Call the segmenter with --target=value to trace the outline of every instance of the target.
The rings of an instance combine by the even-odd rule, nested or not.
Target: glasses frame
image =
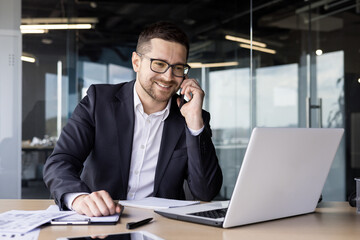
[[[185,77],[188,73],[191,67],[187,64],[170,64],[167,62],[163,60],[159,59],[151,58],[143,54],[136,52],[137,55],[141,57],[148,58],[146,59],[150,60],[150,68],[153,72],[161,74],[163,74],[171,67],[173,71],[172,72],[173,75],[177,77]],[[168,66],[167,67],[163,72],[156,71],[152,69],[152,62],[156,60],[164,63]],[[180,65],[182,65],[184,67],[184,71],[183,75],[179,76],[179,75],[174,74],[174,67]]]

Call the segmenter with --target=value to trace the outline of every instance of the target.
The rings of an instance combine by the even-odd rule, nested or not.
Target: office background
[[[11,35],[19,43],[13,47],[15,54],[30,58],[15,64],[20,72],[13,77],[20,80],[10,82],[1,75],[0,118],[0,166],[1,180],[10,178],[7,173],[16,175],[11,185],[2,183],[1,189],[17,189],[0,193],[0,198],[36,198],[49,197],[41,181],[42,166],[48,153],[39,149],[45,146],[49,146],[69,117],[90,84],[103,83],[117,83],[130,80],[135,77],[131,67],[130,57],[135,48],[138,34],[145,25],[160,20],[170,20],[180,25],[188,34],[191,42],[189,60],[191,67],[189,76],[197,78],[206,93],[204,107],[212,116],[213,139],[224,176],[224,183],[218,198],[230,198],[253,126],[254,127],[342,127],[346,130],[323,191],[324,200],[345,200],[348,194],[354,190],[354,178],[360,175],[360,0],[327,0],[309,1],[259,0],[255,1],[177,0],[168,1],[158,0],[151,1],[137,0],[127,1],[105,0],[92,1],[84,0],[0,0],[0,37]],[[42,33],[21,33],[17,27],[21,25],[91,23],[91,29],[57,30],[46,30]],[[37,148],[25,150],[24,145],[33,141],[34,137],[42,141]],[[6,64],[10,61],[8,55],[2,55]],[[37,194],[37,189],[44,189],[41,193]],[[10,85],[14,93],[8,91]]]

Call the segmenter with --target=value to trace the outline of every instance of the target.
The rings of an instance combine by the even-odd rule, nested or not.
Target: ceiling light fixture
[[[44,38],[40,41],[44,44],[49,45],[53,43],[53,40],[50,38]]]
[[[48,32],[48,30],[44,29],[25,29],[20,31],[22,32],[20,33],[25,34],[43,34]]]
[[[97,3],[95,2],[90,2],[90,7],[95,8],[97,8]]]
[[[49,30],[59,30],[78,29],[90,29],[92,28],[92,24],[38,24],[36,25],[21,25],[20,28],[21,31],[26,30]]]
[[[22,18],[21,21],[22,24],[26,24],[30,25],[30,24],[34,25],[37,24],[78,24],[85,23],[94,24],[98,23],[98,19],[97,18],[87,17],[77,17],[73,18]]]
[[[243,43],[249,44],[250,46],[251,42],[251,41],[247,39],[233,36],[229,35],[227,35],[226,34],[225,39],[238,42]],[[264,47],[264,49],[267,45],[265,43],[254,41],[252,41],[252,44],[260,47]]]
[[[21,60],[26,62],[35,63],[36,59],[34,57],[22,56],[21,55]]]
[[[234,61],[232,62],[226,62],[210,63],[203,63],[199,62],[187,63],[189,64],[191,68],[200,68],[205,67],[209,68],[216,67],[222,67],[235,66],[239,64],[238,62]]]
[[[317,49],[319,50],[315,50],[317,51],[315,52],[317,56],[321,56],[323,53],[324,52],[320,49]]]
[[[245,44],[240,44],[239,46],[243,48],[251,49],[263,52],[272,54],[276,54],[276,50],[271,49],[267,48],[263,48],[255,46],[253,46]]]

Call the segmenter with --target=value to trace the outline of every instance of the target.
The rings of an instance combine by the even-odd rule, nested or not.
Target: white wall
[[[21,198],[21,95],[22,91],[21,76],[22,69],[21,68],[21,36],[19,28],[21,17],[21,0],[0,0],[0,89],[0,198]]]

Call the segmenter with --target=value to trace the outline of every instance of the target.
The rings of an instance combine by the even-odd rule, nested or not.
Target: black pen
[[[149,218],[136,222],[131,222],[127,223],[127,229],[133,229],[141,226],[146,224],[150,222],[153,218]]]

